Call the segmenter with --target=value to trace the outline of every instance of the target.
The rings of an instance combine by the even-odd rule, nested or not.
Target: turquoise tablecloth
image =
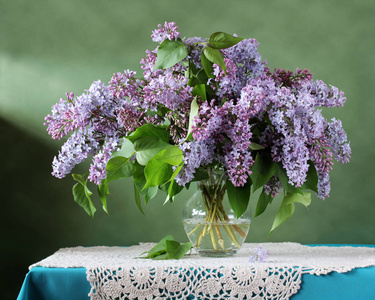
[[[367,268],[358,268],[346,273],[341,273],[333,272],[327,275],[318,276],[306,274],[302,276],[301,290],[290,299],[294,300],[317,299],[322,300],[326,299],[333,300],[344,300],[349,299],[368,300],[375,299],[375,267],[369,267]],[[35,267],[27,274],[17,300],[72,300],[89,299],[88,294],[90,290],[90,285],[86,279],[86,268],[53,268]],[[356,245],[360,246],[375,247],[375,245]]]

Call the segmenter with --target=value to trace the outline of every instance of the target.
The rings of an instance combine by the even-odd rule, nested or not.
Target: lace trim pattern
[[[228,258],[203,258],[194,253],[180,260],[168,260],[156,261],[136,258],[149,249],[155,244],[147,243],[136,246],[128,247],[78,247],[61,249],[51,256],[31,266],[30,269],[36,266],[68,268],[69,267],[85,267],[87,271],[87,279],[91,285],[90,297],[94,300],[105,299],[159,299],[163,297],[173,299],[185,299],[192,296],[198,299],[287,299],[298,292],[301,282],[302,274],[323,275],[334,271],[342,273],[360,267],[375,266],[375,248],[363,247],[330,247],[326,246],[314,247],[303,246],[297,243],[279,243],[245,244],[236,256]],[[269,252],[269,258],[267,263],[249,263],[249,257],[259,245]]]

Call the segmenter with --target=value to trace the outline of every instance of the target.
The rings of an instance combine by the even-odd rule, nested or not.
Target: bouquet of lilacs
[[[258,43],[254,38],[246,39],[218,31],[207,38],[181,38],[175,22],[167,23],[153,31],[151,37],[159,45],[140,61],[144,76],[138,77],[134,71],[126,70],[122,73],[115,73],[108,84],[98,81],[94,82],[86,92],[79,96],[69,94],[52,108],[52,113],[45,118],[48,132],[55,140],[71,134],[53,161],[53,175],[61,179],[71,172],[74,167],[92,156],[92,161],[88,174],[72,174],[77,182],[73,188],[74,199],[92,217],[95,211],[88,185],[89,181],[97,185],[98,193],[106,212],[107,206],[108,183],[114,180],[133,176],[136,204],[142,210],[142,198],[147,202],[156,195],[158,189],[166,191],[168,201],[173,201],[175,196],[192,182],[209,177],[212,170],[222,169],[227,175],[226,186],[231,205],[238,218],[246,210],[252,192],[261,189],[254,215],[261,215],[276,195],[282,193],[284,197],[271,230],[282,224],[293,213],[296,202],[308,205],[312,199],[309,191],[316,192],[319,198],[323,199],[329,196],[330,188],[329,174],[334,159],[344,164],[349,161],[351,150],[340,120],[334,118],[328,122],[322,115],[321,107],[342,107],[346,99],[343,92],[318,80],[313,80],[310,71],[298,69],[294,72],[281,69],[270,70],[257,50]]]

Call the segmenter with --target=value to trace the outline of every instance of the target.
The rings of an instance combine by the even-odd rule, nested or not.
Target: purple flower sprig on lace
[[[255,263],[260,262],[258,263],[263,263],[267,262],[269,256],[269,252],[266,250],[262,248],[264,247],[259,246],[255,251],[255,255],[250,255],[249,258],[249,262],[251,263]]]
[[[147,50],[141,62],[142,74],[129,70],[114,73],[108,82],[96,81],[81,95],[68,94],[52,107],[52,112],[44,118],[47,131],[53,139],[67,139],[52,163],[52,174],[59,179],[73,172],[75,166],[87,160],[92,160],[87,174],[72,176],[78,181],[74,188],[74,198],[92,217],[95,211],[88,185],[93,184],[98,186],[99,197],[105,208],[109,182],[128,177],[134,177],[137,204],[140,208],[140,197],[153,198],[158,189],[167,192],[168,199],[172,199],[193,181],[209,178],[214,170],[224,171],[230,202],[237,218],[243,214],[249,202],[250,191],[261,190],[256,210],[256,216],[261,215],[277,195],[284,197],[272,227],[271,232],[292,215],[295,203],[310,205],[312,192],[322,199],[329,197],[330,189],[330,175],[334,162],[348,163],[351,156],[350,143],[341,121],[335,118],[328,120],[323,116],[323,108],[342,107],[346,100],[345,94],[336,87],[313,78],[313,74],[307,69],[286,70],[277,68],[272,72],[258,50],[259,43],[253,38],[242,38],[222,32],[216,32],[208,38],[197,37],[183,38],[175,22],[166,22],[152,31],[151,39],[157,43],[155,49]],[[266,257],[259,251],[258,260]]]

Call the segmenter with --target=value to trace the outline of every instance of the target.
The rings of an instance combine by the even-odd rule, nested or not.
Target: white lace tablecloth
[[[135,246],[127,247],[78,247],[61,249],[51,256],[35,264],[31,265],[30,269],[37,266],[66,268],[77,267],[83,267],[87,269],[87,279],[91,285],[90,297],[94,300],[99,299],[159,299],[163,297],[173,299],[185,299],[190,295],[198,299],[287,299],[298,291],[300,287],[302,274],[307,273],[315,275],[321,275],[333,272],[347,272],[355,268],[375,266],[375,248],[363,247],[330,247],[326,246],[310,247],[295,243],[279,243],[245,244],[236,256],[228,258],[208,258],[200,257],[194,253],[179,260],[159,260],[137,259],[142,253],[151,249],[154,244],[146,243]],[[259,245],[269,252],[269,257],[267,263],[249,263],[249,257]]]

